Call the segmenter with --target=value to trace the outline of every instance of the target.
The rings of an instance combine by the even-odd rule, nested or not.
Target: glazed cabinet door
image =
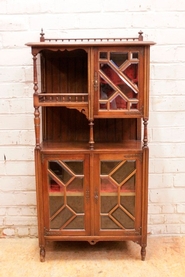
[[[104,47],[100,47],[95,50],[94,57],[95,64],[94,73],[94,112],[95,116],[102,117],[140,117],[143,115],[144,89],[144,82],[143,78],[144,74],[143,57],[143,53],[144,49],[141,47],[110,47],[112,48]]]
[[[109,236],[120,236],[129,234],[136,235],[140,234],[141,218],[141,193],[142,189],[141,182],[142,184],[141,163],[141,155],[137,155],[111,154],[101,154],[96,156],[95,161],[95,177],[97,181],[95,189],[97,196],[95,200],[96,214],[95,213],[96,231],[96,235]]]
[[[59,235],[85,235],[89,234],[90,227],[89,224],[90,220],[88,220],[89,214],[90,196],[89,191],[89,155],[75,155],[45,156],[43,164],[44,168],[43,172],[44,202],[44,226],[48,235],[52,234]]]

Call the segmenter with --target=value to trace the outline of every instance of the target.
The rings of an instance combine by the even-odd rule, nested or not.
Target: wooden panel
[[[68,109],[64,107],[48,107],[43,109],[43,127],[44,125],[43,133],[44,135],[43,140],[67,142],[89,142],[89,122],[85,116],[85,115],[81,113],[75,109]],[[95,142],[110,142],[114,143],[118,142],[122,142],[126,140],[132,139],[137,140],[137,119],[130,119],[110,118],[108,119],[95,119],[94,124],[94,138]]]
[[[131,140],[129,139],[136,140],[137,138],[137,119],[125,119],[117,118],[113,119],[109,118],[111,119],[95,119],[94,124],[94,132],[95,142],[122,142],[125,140]]]
[[[75,109],[68,109],[64,107],[46,107],[48,108],[44,108],[45,112],[45,116],[43,120],[45,121],[45,124],[43,124],[45,127],[43,131],[44,136],[43,140],[49,140],[65,142],[77,142],[75,141],[88,142],[89,140],[89,127],[88,125],[89,123],[85,115],[79,112]]]
[[[67,51],[68,50],[55,52],[49,51],[43,51],[42,56],[41,71],[46,72],[42,76],[42,83],[45,83],[41,87],[45,90],[41,92],[56,93],[87,93],[87,53],[81,49],[77,49],[79,50]]]

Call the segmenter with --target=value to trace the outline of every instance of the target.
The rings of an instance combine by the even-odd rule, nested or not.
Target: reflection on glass
[[[101,213],[101,229],[134,229],[135,221],[135,184],[136,164],[135,160],[117,160],[113,161],[100,161],[100,177],[101,187],[100,191],[101,199],[101,207],[100,205]]]
[[[131,54],[131,59],[138,59],[139,58],[138,53],[139,52],[134,52],[132,53]]]
[[[66,229],[84,229],[84,197],[83,186],[84,178],[83,165],[83,161],[69,161],[56,160],[48,162],[48,172],[49,194],[50,224],[50,228],[59,230]]]
[[[134,173],[135,167],[135,161],[125,161],[124,163],[120,163],[120,165],[118,166],[116,171],[112,174],[112,178],[116,181],[117,184],[121,184],[126,178],[132,174],[133,171]]]
[[[107,59],[108,55],[108,53],[106,52],[100,52],[100,59]]]
[[[128,52],[110,52],[110,60],[114,63],[115,63],[116,66],[119,67],[123,64],[128,60]]]

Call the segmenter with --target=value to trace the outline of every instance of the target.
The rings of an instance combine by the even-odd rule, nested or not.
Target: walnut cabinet
[[[45,246],[47,240],[60,241],[87,241],[93,245],[100,241],[120,241],[131,240],[141,245],[141,259],[145,260],[147,240],[148,162],[147,127],[149,108],[149,58],[150,46],[155,43],[143,41],[142,31],[137,38],[93,39],[46,39],[42,30],[39,42],[27,43],[31,48],[33,57],[34,109],[35,137],[36,137],[35,160],[38,220],[38,229],[41,261],[45,260]]]

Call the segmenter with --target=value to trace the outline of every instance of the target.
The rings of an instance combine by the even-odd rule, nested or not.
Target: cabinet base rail
[[[64,237],[50,236],[46,236],[45,239],[45,241],[86,241],[91,245],[96,245],[98,242],[103,241],[132,241],[140,245],[141,247],[141,253],[140,251],[142,261],[145,261],[146,255],[146,243],[143,243],[142,241],[142,237],[140,236],[135,236],[129,237],[131,236],[119,237],[105,237],[107,236],[101,237],[101,238],[97,236],[90,237],[81,237],[77,239],[76,237]],[[46,252],[45,243],[41,245],[40,246],[40,261],[43,262],[45,261]]]

